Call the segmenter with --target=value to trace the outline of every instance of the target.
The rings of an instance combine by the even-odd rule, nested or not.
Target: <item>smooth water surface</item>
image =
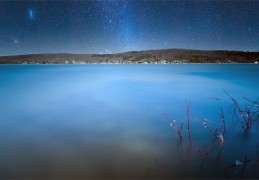
[[[0,178],[147,178],[226,177],[224,169],[236,160],[244,160],[246,155],[250,160],[245,170],[245,177],[259,177],[259,163],[257,164],[256,146],[259,142],[257,129],[253,128],[245,135],[239,122],[232,117],[233,104],[229,97],[221,90],[224,89],[236,99],[242,107],[249,104],[243,97],[256,101],[259,96],[259,65],[190,65],[176,64],[174,65],[0,65]],[[203,161],[196,152],[195,145],[206,149],[214,139],[204,126],[201,119],[205,118],[210,127],[214,129],[220,125],[220,111],[221,107],[225,113],[226,129],[224,148],[219,148],[212,153]],[[177,134],[170,126],[163,114],[165,111],[171,119],[175,118],[178,125],[183,122],[183,141],[181,144]],[[188,145],[187,128],[186,102],[191,102],[190,115],[190,123],[193,146],[191,150]],[[243,168],[233,168],[229,174],[230,178],[237,175]],[[222,159],[216,161],[217,153],[222,153]]]

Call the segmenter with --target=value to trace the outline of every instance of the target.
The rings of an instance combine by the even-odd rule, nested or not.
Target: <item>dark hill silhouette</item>
[[[259,52],[228,51],[208,51],[198,50],[176,49],[165,49],[163,50],[132,51],[123,53],[113,54],[65,54],[67,53],[59,54],[32,54],[28,55],[6,56],[0,56],[0,64],[22,64],[26,63],[37,64],[73,64],[96,63],[255,63],[259,61]]]

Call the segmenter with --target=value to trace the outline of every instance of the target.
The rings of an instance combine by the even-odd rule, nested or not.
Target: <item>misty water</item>
[[[259,65],[212,65],[168,64],[166,65],[0,65],[0,178],[166,178],[247,177],[259,178],[259,161],[257,151],[259,131],[255,122],[247,133],[243,130],[241,124],[242,120],[237,120],[233,115],[234,102],[224,93],[223,89],[236,99],[242,109],[251,103],[247,101],[243,97],[256,101],[259,96]],[[213,150],[203,161],[197,151],[197,146],[204,150],[209,150],[215,139],[203,125],[202,118],[206,120],[207,125],[212,129],[218,128],[222,130],[221,107],[224,113],[226,129],[223,145],[218,142],[213,146]],[[183,139],[181,144],[176,131],[169,124],[163,113],[167,113],[171,120],[175,119],[178,126],[183,122]],[[190,124],[192,144],[190,149],[187,129],[187,122],[186,103],[190,103]],[[244,165],[229,168],[236,160],[245,161],[245,157],[251,160]]]

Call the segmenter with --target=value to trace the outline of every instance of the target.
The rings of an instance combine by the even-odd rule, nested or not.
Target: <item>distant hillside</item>
[[[231,51],[207,51],[197,50],[175,49],[167,49],[165,50],[156,50],[138,51],[134,51],[122,53],[114,54],[55,54],[36,54],[28,55],[6,56],[0,56],[0,64],[64,64],[75,64],[108,63],[171,63],[259,63],[259,52],[253,52]]]

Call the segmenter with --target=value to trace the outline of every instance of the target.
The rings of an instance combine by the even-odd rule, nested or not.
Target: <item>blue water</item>
[[[233,104],[230,98],[224,93],[223,89],[236,99],[242,108],[249,104],[243,97],[256,101],[259,96],[259,65],[203,65],[177,64],[175,65],[0,65],[0,178],[177,178],[236,177],[242,174],[243,166],[231,169],[226,176],[225,168],[230,165],[236,160],[244,160],[245,156],[251,159],[245,168],[244,177],[259,177],[259,163],[257,164],[256,146],[259,142],[256,122],[246,134],[241,127],[240,121],[232,118]],[[221,107],[224,112],[226,124],[225,144],[221,149],[217,143],[217,148],[203,161],[196,151],[197,147],[208,148],[214,139],[202,123],[203,117],[212,129],[221,126],[220,113]],[[179,125],[183,121],[183,142],[180,144],[178,134],[170,126],[163,114],[165,112]],[[190,112],[190,123],[193,146],[190,150],[188,145],[186,103],[191,103]],[[222,160],[215,160],[222,150]]]

